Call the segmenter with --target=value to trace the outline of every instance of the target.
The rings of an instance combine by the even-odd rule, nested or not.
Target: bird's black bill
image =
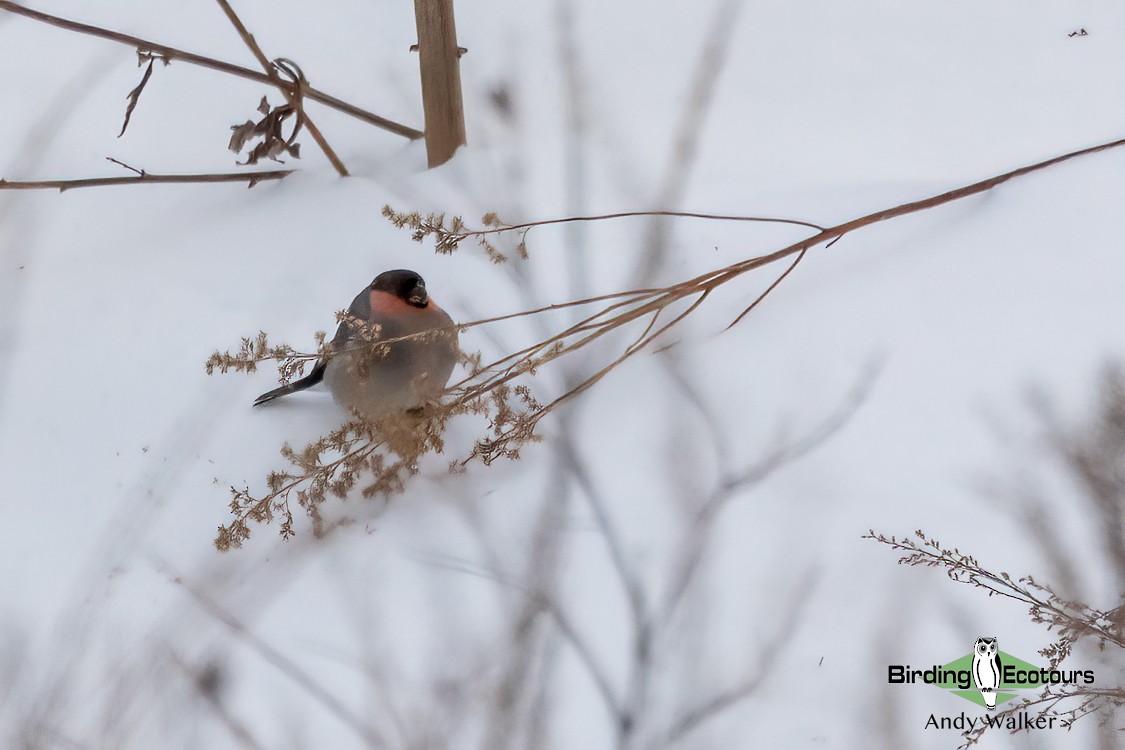
[[[409,292],[406,298],[411,305],[418,307],[425,307],[428,303],[428,293],[424,285],[419,283]]]

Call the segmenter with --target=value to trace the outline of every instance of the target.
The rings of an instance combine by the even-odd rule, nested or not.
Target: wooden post
[[[459,64],[460,51],[457,43],[452,0],[415,0],[415,4],[424,116],[424,126],[429,168],[433,168],[449,160],[457,148],[466,142]]]

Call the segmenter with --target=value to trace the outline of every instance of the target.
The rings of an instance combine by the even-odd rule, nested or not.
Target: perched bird
[[[356,296],[348,310],[350,316],[369,325],[363,327],[352,320],[343,319],[326,351],[307,376],[259,396],[254,402],[256,406],[325,381],[337,402],[368,419],[379,419],[420,406],[441,394],[457,362],[457,333],[451,317],[431,300],[421,276],[410,270],[391,270],[378,275],[371,284]],[[428,332],[433,334],[392,342],[380,347],[377,342]]]

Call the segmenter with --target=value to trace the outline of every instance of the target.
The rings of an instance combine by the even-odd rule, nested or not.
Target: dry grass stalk
[[[235,522],[222,528],[216,544],[223,550],[239,544],[249,535],[248,520],[267,522],[280,515],[283,535],[294,533],[288,500],[292,492],[317,526],[319,519],[316,509],[328,490],[342,497],[357,482],[357,472],[371,472],[374,478],[366,487],[364,495],[398,492],[422,455],[443,450],[440,432],[451,417],[468,414],[487,415],[489,430],[462,458],[451,461],[450,468],[458,471],[474,460],[488,465],[501,458],[518,459],[522,446],[537,439],[538,422],[566,401],[575,398],[692,314],[720,286],[792,255],[795,259],[762,294],[733,320],[739,322],[786,278],[809,250],[869,225],[943,205],[993,188],[1009,180],[1073,158],[1124,145],[1122,139],[1037,163],[926,199],[897,206],[830,227],[769,254],[746,259],[667,286],[630,290],[476,321],[458,326],[460,332],[493,322],[574,306],[608,303],[577,322],[522,349],[483,365],[479,354],[465,357],[468,375],[448,389],[446,402],[429,406],[422,418],[389,426],[394,440],[383,434],[387,426],[370,426],[356,420],[298,453],[287,447],[284,455],[298,471],[273,473],[268,480],[269,492],[260,498],[232,488]],[[617,356],[554,399],[543,404],[532,397],[529,387],[513,382],[628,326],[639,330]],[[412,229],[415,241],[433,237],[439,252],[452,253],[464,239],[477,238],[491,257],[498,252],[488,241],[489,235],[506,231],[524,232],[540,223],[506,225],[493,215],[484,216],[485,230],[469,230],[458,216],[447,224],[444,215],[399,214],[388,207],[383,212],[398,227]],[[238,355],[214,353],[207,368],[250,370],[261,360],[278,360],[285,378],[296,357],[307,361],[319,355],[294,353],[289,347],[271,348],[261,333],[258,349]],[[761,221],[754,217],[736,217],[746,221]],[[326,461],[321,456],[327,452],[333,457]]]

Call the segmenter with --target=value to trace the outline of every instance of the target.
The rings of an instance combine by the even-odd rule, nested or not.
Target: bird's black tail
[[[257,406],[282,396],[308,388],[319,383],[323,379],[326,363],[319,360],[310,373],[306,376],[283,386],[265,393],[256,398],[253,405]]]

